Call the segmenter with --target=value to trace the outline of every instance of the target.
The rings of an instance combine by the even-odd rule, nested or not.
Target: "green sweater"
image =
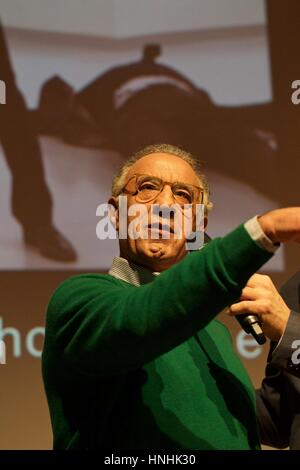
[[[90,274],[75,276],[62,283],[53,295],[48,308],[45,343],[43,354],[43,375],[50,411],[54,436],[54,448],[59,449],[209,449],[259,449],[259,440],[256,421],[254,391],[246,371],[233,349],[230,335],[226,327],[214,318],[227,305],[237,300],[243,287],[250,276],[272,256],[256,244],[242,225],[224,238],[215,239],[200,251],[194,252],[147,284],[138,287],[105,274]]]

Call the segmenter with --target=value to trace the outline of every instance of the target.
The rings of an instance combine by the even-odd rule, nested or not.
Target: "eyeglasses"
[[[180,205],[196,203],[203,203],[204,190],[200,187],[180,182],[168,182],[154,176],[142,174],[134,174],[127,182],[122,191],[136,196],[136,200],[143,203],[149,202],[157,198],[164,188],[166,184],[170,185],[174,199]],[[124,188],[134,179],[135,189],[132,191]]]

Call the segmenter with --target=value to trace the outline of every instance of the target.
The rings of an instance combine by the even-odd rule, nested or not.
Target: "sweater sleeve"
[[[91,376],[100,376],[111,375],[135,369],[176,347],[209,323],[224,307],[237,299],[248,278],[269,259],[272,255],[258,246],[251,238],[242,225],[226,236],[216,239],[198,252],[193,252],[171,268],[163,272],[148,284],[138,287],[120,282],[108,275],[86,275],[76,276],[64,282],[54,294],[48,307],[46,342],[44,357],[54,348],[57,358],[73,370]]]

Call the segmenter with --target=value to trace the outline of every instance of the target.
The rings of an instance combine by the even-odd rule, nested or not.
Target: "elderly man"
[[[43,355],[43,374],[50,410],[56,449],[96,449],[102,448],[129,449],[258,449],[260,445],[255,408],[255,394],[247,373],[233,350],[229,331],[215,318],[222,309],[238,300],[247,281],[270,257],[280,242],[293,241],[300,242],[300,208],[289,208],[270,212],[241,225],[225,237],[213,240],[202,249],[187,254],[185,237],[175,237],[172,219],[170,223],[170,237],[162,236],[167,229],[163,219],[147,227],[149,236],[120,238],[120,257],[115,258],[108,274],[85,274],[70,278],[59,287],[52,298],[48,309],[45,344]],[[184,203],[209,205],[208,187],[193,157],[180,149],[167,145],[147,147],[126,163],[114,180],[110,202],[116,209],[116,229],[120,227],[122,214],[118,210],[119,195],[126,195],[128,208],[137,203],[145,205],[149,214],[153,204],[164,206],[176,203],[181,210]],[[266,315],[264,327],[276,341],[283,333],[286,317],[272,324],[272,315]]]

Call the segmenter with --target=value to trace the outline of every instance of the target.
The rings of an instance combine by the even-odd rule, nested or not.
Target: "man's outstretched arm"
[[[117,285],[104,275],[102,283],[94,276],[79,276],[66,281],[55,293],[48,309],[46,347],[49,338],[58,355],[72,369],[91,376],[114,374],[134,369],[148,362],[179,345],[206,325],[227,305],[239,298],[242,289],[251,275],[256,272],[272,255],[259,246],[252,239],[242,224],[227,236],[214,240],[199,252],[195,252],[162,273],[152,283],[138,287]],[[270,234],[276,242],[300,239],[300,208],[276,210],[260,217],[261,227],[267,226]]]

